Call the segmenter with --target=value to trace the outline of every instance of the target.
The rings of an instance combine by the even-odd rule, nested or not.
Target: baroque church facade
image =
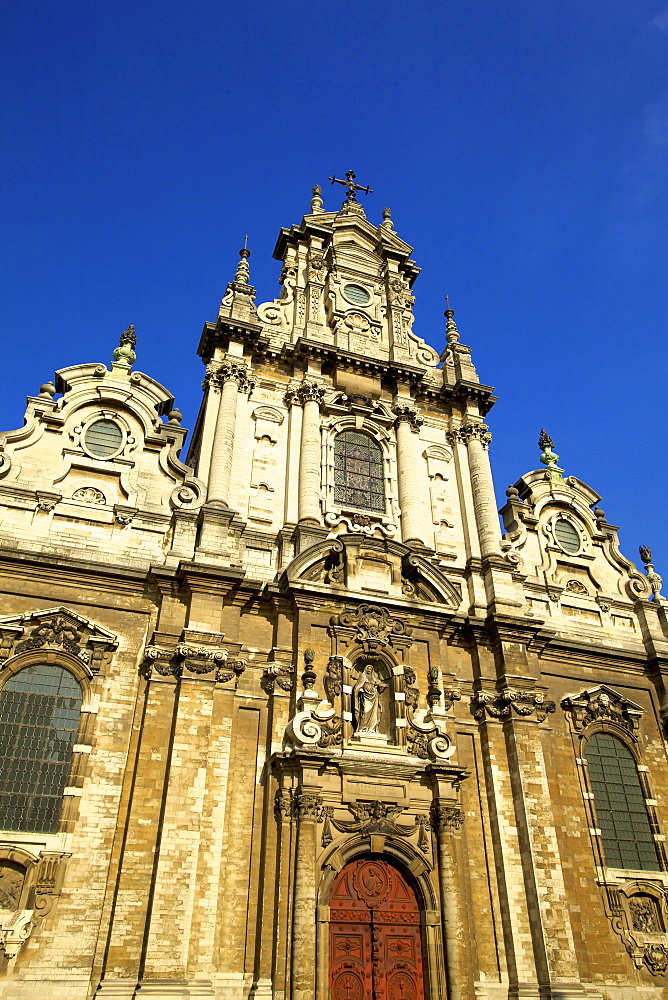
[[[221,1000],[505,1000],[511,998],[635,1000],[664,994],[668,983],[668,771],[666,764],[668,622],[650,552],[643,548],[644,573],[622,554],[594,489],[561,469],[549,436],[541,434],[539,463],[507,490],[500,517],[489,462],[491,391],[479,378],[448,307],[445,351],[440,355],[413,330],[415,263],[386,210],[379,226],[366,218],[350,174],[342,208],[326,211],[319,187],[301,224],[280,231],[274,255],[283,262],[278,298],[257,306],[245,248],[214,322],[205,325],[198,350],[205,367],[202,402],[187,455],[180,457],[186,433],[169,390],[134,368],[134,330],[125,331],[110,366],[89,362],[62,369],[29,400],[24,427],[0,436],[0,555],[3,602],[0,644],[0,998],[70,1000],[194,997]]]

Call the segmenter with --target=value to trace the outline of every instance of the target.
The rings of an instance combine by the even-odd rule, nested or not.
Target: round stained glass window
[[[121,446],[123,439],[122,430],[114,420],[102,419],[96,421],[87,428],[84,439],[84,446],[91,455],[101,458],[107,458],[115,454]]]
[[[578,552],[581,546],[580,536],[577,530],[570,521],[560,517],[555,523],[554,532],[556,540],[563,550],[572,554]]]
[[[361,286],[354,284],[346,284],[343,289],[343,293],[346,299],[352,304],[362,306],[366,305],[371,301],[371,296],[367,290]]]

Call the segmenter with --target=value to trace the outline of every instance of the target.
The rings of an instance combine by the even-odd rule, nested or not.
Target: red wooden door
[[[424,1000],[424,986],[419,905],[414,890],[396,868],[379,856],[366,856],[350,863],[341,870],[334,881],[330,896],[330,983],[332,1000]]]

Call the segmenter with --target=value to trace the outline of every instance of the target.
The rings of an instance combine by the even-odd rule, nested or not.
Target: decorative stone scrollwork
[[[407,826],[396,823],[396,818],[404,811],[402,806],[390,805],[378,800],[368,802],[356,802],[347,804],[348,809],[355,818],[351,821],[344,821],[333,819],[331,824],[339,831],[345,833],[378,833],[406,837],[412,836],[420,824],[420,818],[417,816],[412,826]]]
[[[295,670],[292,664],[273,663],[266,667],[263,673],[261,684],[266,693],[273,694],[276,687],[285,692],[289,692],[293,690],[295,681]]]
[[[113,634],[64,607],[59,607],[0,619],[0,663],[5,662],[10,656],[38,649],[59,648],[76,657],[84,664],[91,675],[100,671],[104,654],[116,648],[117,640]],[[27,628],[31,629],[28,638],[22,638]]]
[[[174,510],[189,511],[197,511],[202,505],[205,498],[205,491],[202,484],[197,480],[192,479],[174,488],[170,497],[170,505]]]
[[[230,659],[227,649],[198,646],[184,642],[178,644],[174,650],[151,645],[145,647],[142,674],[149,680],[154,670],[161,676],[181,677],[185,673],[198,676],[215,672],[215,682],[225,683],[236,676],[237,680],[247,667],[247,661],[242,658]]]
[[[61,495],[43,493],[39,491],[37,493],[37,510],[45,512],[51,512],[62,499]]]
[[[632,735],[637,733],[643,712],[642,708],[624,697],[613,689],[604,685],[585,690],[579,696],[563,698],[561,706],[569,715],[574,729],[579,732],[595,721],[605,720],[613,722],[621,726]]]
[[[409,723],[406,730],[406,739],[409,753],[424,760],[428,759],[435,762],[449,760],[456,751],[456,746],[445,733],[440,731],[434,724],[422,724],[414,717]]]
[[[340,746],[343,741],[343,725],[341,716],[335,715],[330,719],[326,720],[320,724],[322,735],[317,745],[321,748],[325,749],[336,746]]]
[[[668,948],[663,944],[646,944],[644,950],[643,956],[646,964],[651,972],[656,975],[665,974],[668,969]]]
[[[661,924],[656,901],[647,895],[639,894],[629,898],[628,905],[633,929],[645,933],[660,933],[664,930]]]
[[[93,487],[83,487],[74,491],[72,495],[72,500],[78,500],[90,504],[105,504],[106,500],[105,496],[100,490]]]
[[[343,741],[343,725],[341,716],[337,715],[333,708],[320,713],[317,709],[298,712],[290,721],[286,729],[286,738],[295,745],[301,747],[327,749],[341,745]]]
[[[308,401],[316,401],[320,407],[323,401],[325,393],[323,388],[316,383],[310,382],[304,382],[298,387],[288,390],[285,395],[285,404],[290,406],[296,404],[303,405]]]
[[[454,706],[454,702],[461,700],[461,692],[457,689],[451,689],[444,691],[444,707],[445,711],[450,711]]]
[[[344,332],[363,335],[368,335],[373,334],[372,325],[367,315],[357,312],[352,312],[343,316],[338,320],[336,329],[338,333]]]
[[[57,645],[76,656],[80,655],[83,636],[81,631],[77,629],[72,621],[59,616],[42,619],[32,630],[29,638],[17,644],[15,652],[19,653],[49,645]]]
[[[607,885],[603,899],[613,930],[618,934],[637,970],[644,966],[654,975],[664,975],[668,970],[668,937],[666,930],[667,897],[665,886],[652,880],[622,885]]]
[[[471,707],[474,717],[481,722],[489,716],[495,719],[504,719],[510,717],[514,714],[525,717],[535,714],[538,722],[543,722],[549,713],[553,713],[557,707],[554,702],[546,699],[542,693],[513,690],[506,687],[503,691],[496,693],[481,691],[476,693],[471,699]]]
[[[24,942],[29,938],[34,926],[32,919],[33,911],[29,909],[24,909],[13,912],[9,917],[0,918],[0,948],[7,960],[15,959]]]
[[[33,931],[51,911],[61,892],[66,861],[69,855],[61,853],[43,852],[36,861],[20,849],[9,849],[9,855],[0,859],[0,951],[8,961],[14,959]]]
[[[357,639],[361,642],[373,648],[384,647],[398,638],[410,638],[413,630],[401,619],[393,616],[383,607],[363,604],[356,607],[347,609],[332,618],[332,625],[336,625],[353,628]]]
[[[459,806],[443,803],[437,800],[432,803],[431,810],[431,824],[437,833],[442,833],[457,832],[463,824],[464,820],[464,814],[462,810]]]
[[[397,529],[396,525],[386,523],[380,518],[354,512],[345,511],[341,513],[326,512],[324,516],[325,524],[329,527],[335,527],[344,523],[352,534],[365,534],[371,536],[378,530],[389,539],[396,534]]]

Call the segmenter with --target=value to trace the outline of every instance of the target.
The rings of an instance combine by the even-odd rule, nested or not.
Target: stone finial
[[[446,341],[448,345],[459,343],[459,335],[457,326],[454,320],[455,311],[451,309],[448,295],[445,296],[446,304],[446,309],[444,314],[446,319]]]
[[[305,649],[303,654],[305,667],[302,677],[305,691],[311,691],[314,687],[317,675],[313,667],[313,662],[315,658],[315,652],[311,649]]]
[[[136,359],[136,352],[134,351],[137,341],[134,324],[130,324],[128,328],[121,334],[119,341],[119,346],[114,350],[113,355],[114,363],[112,367],[116,369],[124,369],[129,372],[133,363]]]
[[[239,261],[232,281],[228,283],[226,292],[221,302],[219,313],[219,317],[230,317],[252,321],[256,319],[257,313],[254,302],[256,292],[250,281],[250,274],[248,261],[251,255],[248,245],[248,234],[244,238],[244,245],[239,252]]]
[[[251,254],[247,247],[248,235],[244,236],[244,246],[239,252],[240,260],[237,266],[234,278],[234,282],[246,285],[250,284],[250,277],[248,261]]]
[[[321,185],[317,184],[312,188],[311,210],[311,214],[318,214],[324,211],[323,207],[322,190]]]
[[[551,479],[558,480],[562,479],[564,470],[558,467],[559,455],[553,451],[554,442],[546,430],[542,427],[539,437],[538,443],[542,453],[540,457],[540,461],[546,468],[546,477]]]
[[[652,591],[652,595],[651,599],[659,603],[664,603],[665,599],[661,596],[662,578],[655,570],[652,560],[652,554],[651,550],[648,546],[642,545],[639,548],[640,557],[644,565],[648,581]]]
[[[382,227],[392,232],[394,231],[391,209],[389,207],[385,207],[382,211],[383,222],[381,224]]]

